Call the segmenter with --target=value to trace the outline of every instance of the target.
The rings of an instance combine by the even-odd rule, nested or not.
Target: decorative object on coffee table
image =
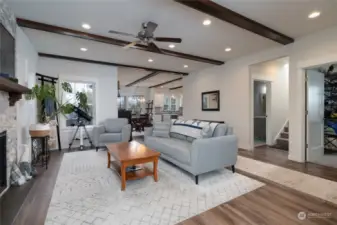
[[[152,150],[141,144],[135,141],[131,142],[125,142],[113,144],[107,144],[106,146],[108,150],[107,153],[108,163],[107,167],[110,168],[112,164],[114,169],[121,178],[121,190],[124,191],[126,187],[126,180],[133,180],[143,178],[147,176],[153,176],[156,183],[158,180],[158,171],[157,173],[158,160],[160,153]],[[127,167],[133,166],[135,165],[142,166],[142,170],[140,170],[126,172]],[[153,169],[152,171],[146,167],[140,164],[150,163],[153,162]],[[117,161],[111,161],[111,154],[116,160]]]

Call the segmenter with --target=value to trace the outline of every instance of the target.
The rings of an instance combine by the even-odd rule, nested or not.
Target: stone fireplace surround
[[[16,106],[9,107],[9,97],[7,92],[0,91],[0,132],[7,130],[7,146],[6,150],[7,160],[7,187],[9,186],[10,176],[10,168],[12,167],[12,163],[17,161],[17,123]],[[0,0],[0,21],[9,32],[15,37],[16,29],[16,21],[15,17],[13,13],[5,3]],[[1,148],[0,151],[4,151]],[[1,192],[0,195],[1,198]]]

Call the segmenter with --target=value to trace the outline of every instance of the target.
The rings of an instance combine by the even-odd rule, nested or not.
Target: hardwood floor
[[[178,225],[254,225],[294,225],[298,224],[315,225],[333,225],[337,224],[337,206],[332,205],[313,197],[288,188],[280,188],[279,186],[272,184],[267,184],[267,185],[247,194],[239,197],[227,203],[223,204],[205,212],[180,223]],[[325,217],[321,218],[309,218],[302,220],[298,219],[298,212],[321,213],[326,213]]]
[[[201,225],[205,224],[218,225],[286,225],[298,224],[319,225],[330,225],[337,224],[337,206],[333,204],[261,178],[242,171],[237,172],[267,184],[265,186],[205,212],[180,223],[179,225]],[[63,155],[63,152],[53,152],[48,170],[43,172],[35,179],[25,185],[26,186],[12,188],[0,199],[1,205],[1,214],[0,225],[43,225],[46,216]],[[240,150],[239,155],[259,160],[328,179],[337,181],[337,170],[313,164],[303,164],[290,161],[287,158],[286,152],[266,148],[251,152]],[[297,214],[301,211],[315,213],[332,213],[329,218],[310,218],[302,221],[297,218]]]
[[[57,176],[63,156],[63,152],[53,151],[51,154],[51,158],[48,170],[39,169],[39,175],[34,179],[28,182],[24,185],[20,187],[11,187],[0,200],[1,212],[0,225],[40,225],[44,224],[45,219],[53,191]]]
[[[261,161],[269,163],[304,173],[319,177],[337,182],[337,168],[333,168],[312,163],[299,163],[294,161],[288,160],[288,152],[286,151],[271,148],[267,147],[257,147],[254,151],[250,151],[239,149],[239,155]]]

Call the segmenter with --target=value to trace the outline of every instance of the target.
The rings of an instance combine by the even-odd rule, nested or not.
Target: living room
[[[323,129],[330,128],[330,123],[322,123],[322,119],[333,121],[334,109],[327,119],[320,110],[308,110],[310,106],[328,104],[324,89],[306,78],[308,70],[334,77],[334,65],[337,60],[337,3],[330,0],[286,1],[178,0],[104,1],[0,1],[1,40],[0,115],[0,224],[239,224],[337,224],[337,159],[335,154],[323,156],[329,160],[311,156],[325,153]],[[265,99],[271,98],[271,110],[265,112],[266,125],[260,126],[267,131],[265,143],[256,147],[254,140],[254,80],[269,82],[271,90],[260,93],[259,100],[269,108]],[[274,148],[284,128],[287,132],[288,151]],[[277,68],[279,72],[270,72],[267,68]],[[329,145],[337,144],[329,138]]]

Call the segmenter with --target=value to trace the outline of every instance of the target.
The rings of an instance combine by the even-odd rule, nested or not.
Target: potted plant
[[[49,122],[56,116],[60,114],[69,114],[74,112],[74,105],[68,102],[70,101],[62,102],[62,96],[60,100],[56,97],[56,93],[55,86],[50,84],[45,84],[41,85],[37,84],[31,89],[30,93],[26,94],[25,97],[27,100],[31,100],[36,99],[37,103],[37,107],[38,113],[37,112],[38,124],[32,124],[29,129],[31,136],[44,136],[49,134],[50,130],[50,126]],[[87,95],[83,92],[76,92],[75,96],[78,103],[77,106],[85,111],[89,109],[87,102]],[[57,108],[53,112],[49,113],[46,110],[43,103],[45,103],[48,101],[54,103],[55,101]],[[73,93],[71,85],[67,82],[63,82],[61,85],[62,90],[66,93]]]

